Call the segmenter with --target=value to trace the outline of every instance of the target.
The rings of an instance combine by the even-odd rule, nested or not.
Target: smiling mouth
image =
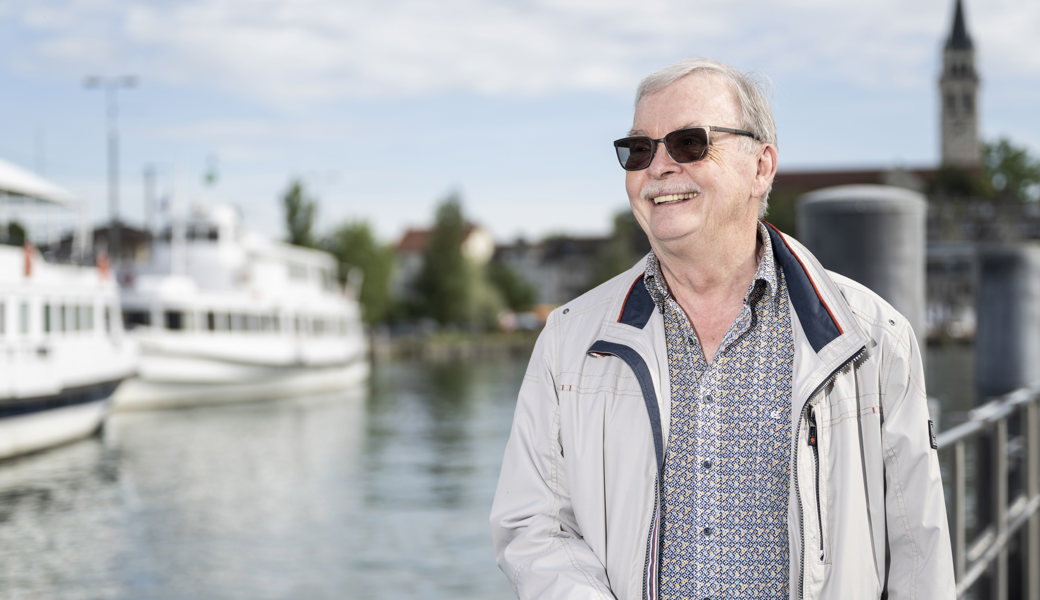
[[[697,191],[688,193],[678,194],[672,194],[655,197],[652,199],[655,205],[667,204],[679,202],[686,200],[692,199],[698,195]]]

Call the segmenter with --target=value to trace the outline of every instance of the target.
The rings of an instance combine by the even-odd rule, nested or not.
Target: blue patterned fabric
[[[768,233],[760,224],[763,251],[755,278],[749,287],[743,309],[726,334],[711,364],[707,364],[695,333],[684,312],[668,292],[656,257],[651,254],[645,277],[646,287],[664,314],[671,386],[671,415],[663,484],[660,587],[662,600],[741,598],[788,598],[788,560],[787,515],[793,352],[793,336],[784,274],[777,269]]]

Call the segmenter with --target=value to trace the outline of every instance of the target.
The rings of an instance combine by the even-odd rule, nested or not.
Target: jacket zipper
[[[798,597],[803,600],[805,596],[804,584],[806,564],[805,557],[805,543],[804,506],[801,500],[800,487],[798,473],[798,454],[797,443],[800,436],[800,428],[802,420],[808,420],[812,410],[811,400],[830,383],[836,379],[838,375],[847,369],[866,352],[866,347],[862,347],[848,359],[831,372],[829,376],[814,389],[803,406],[799,421],[794,450],[793,469],[796,496],[799,504],[799,524],[801,539],[801,560],[798,586],[799,592]],[[818,449],[813,445],[814,455],[816,462],[816,480],[817,509],[819,512],[819,470]],[[820,525],[821,553],[822,556],[822,521]],[[815,415],[812,415],[812,425],[815,426]]]
[[[642,584],[643,590],[642,596],[643,600],[656,600],[656,593],[653,598],[650,595],[650,587],[649,583],[651,577],[656,578],[657,576],[653,566],[655,562],[653,558],[657,550],[655,542],[659,537],[658,517],[660,509],[660,477],[658,477],[655,485],[654,504],[649,525],[649,533],[647,543],[647,547],[644,564],[644,575]]]

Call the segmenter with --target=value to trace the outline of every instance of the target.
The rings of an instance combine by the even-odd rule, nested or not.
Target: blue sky
[[[687,56],[711,56],[768,78],[779,131],[781,169],[932,166],[938,161],[938,81],[942,46],[951,26],[953,0],[875,1],[794,0],[714,2],[687,0],[440,0],[0,0],[0,157],[37,172],[81,197],[93,222],[108,219],[105,93],[84,88],[84,77],[136,75],[138,86],[118,92],[120,147],[120,215],[137,225],[145,220],[143,170],[153,164],[160,194],[173,199],[173,210],[216,200],[242,207],[250,227],[271,235],[284,236],[280,198],[293,178],[300,178],[319,205],[319,233],[350,220],[367,220],[385,242],[394,240],[409,226],[425,226],[443,197],[457,191],[467,215],[503,241],[563,232],[581,235],[607,233],[613,213],[626,207],[622,172],[612,156],[611,141],[629,129],[634,88],[644,74]],[[982,139],[1008,137],[1040,157],[1040,43],[1040,4],[1034,0],[964,0],[981,78]],[[217,165],[218,183],[207,187],[202,177],[211,163]]]

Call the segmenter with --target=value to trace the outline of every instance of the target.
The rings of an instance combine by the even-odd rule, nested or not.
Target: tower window
[[[963,106],[966,112],[969,114],[973,113],[974,109],[974,100],[971,94],[965,94],[963,97]]]

